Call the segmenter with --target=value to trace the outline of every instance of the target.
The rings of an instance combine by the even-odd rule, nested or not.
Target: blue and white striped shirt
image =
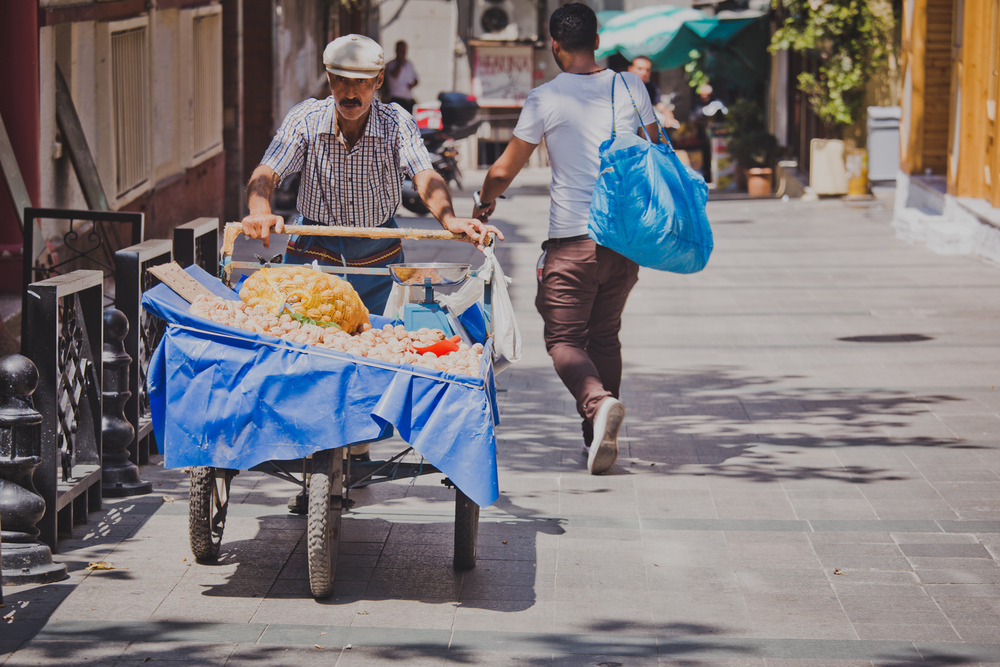
[[[322,224],[361,227],[381,226],[394,214],[400,203],[403,178],[433,167],[416,123],[400,106],[373,101],[364,134],[349,152],[337,136],[335,102],[332,96],[322,100],[309,99],[293,107],[285,118],[260,163],[269,166],[282,179],[295,172],[302,172],[297,202],[298,211],[306,218]]]

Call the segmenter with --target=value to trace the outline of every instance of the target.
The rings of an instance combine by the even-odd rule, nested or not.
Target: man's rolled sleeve
[[[306,152],[306,144],[304,115],[294,113],[294,109],[285,119],[269,145],[262,159],[260,164],[270,167],[278,177],[279,181],[288,175],[301,170]]]
[[[409,114],[396,112],[399,127],[400,168],[407,177],[412,178],[414,174],[433,168],[433,164],[420,134],[419,127]],[[398,107],[401,112],[402,108],[393,103],[392,107]]]

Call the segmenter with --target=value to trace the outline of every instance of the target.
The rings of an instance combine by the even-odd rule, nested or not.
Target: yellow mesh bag
[[[346,281],[338,277],[315,270],[307,266],[261,268],[245,280],[239,294],[241,299],[250,306],[263,305],[274,315],[279,316],[285,311],[304,316],[321,323],[334,323],[348,333],[354,333],[364,324],[369,322],[369,313],[355,289]]]

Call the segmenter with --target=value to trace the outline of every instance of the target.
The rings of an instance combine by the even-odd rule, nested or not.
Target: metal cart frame
[[[409,447],[385,461],[351,461],[348,445],[340,448],[320,450],[308,457],[288,461],[272,460],[250,468],[296,484],[301,488],[300,494],[289,503],[290,509],[307,513],[307,554],[310,589],[314,598],[324,598],[332,594],[338,556],[342,513],[354,505],[349,491],[377,483],[441,472],[429,463],[408,463],[400,460],[413,450]],[[230,485],[238,470],[197,466],[190,470],[189,535],[192,552],[198,562],[214,562],[219,554],[228,510]],[[455,513],[454,568],[460,570],[472,569],[476,563],[476,547],[480,507],[445,477],[442,483],[456,490]],[[285,226],[285,232],[291,234],[377,238],[427,239],[475,242],[470,237],[435,230],[306,226]],[[241,223],[227,223],[221,254],[220,278],[229,286],[233,269],[259,269],[265,264],[231,261],[235,240],[243,232]],[[364,267],[321,267],[325,272],[378,275],[389,275],[388,269]],[[487,314],[487,334],[492,336],[492,322],[489,316],[493,284],[488,281],[484,293],[484,308]]]

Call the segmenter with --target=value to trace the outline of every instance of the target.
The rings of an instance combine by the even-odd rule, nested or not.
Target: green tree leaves
[[[798,77],[799,89],[805,93],[815,113],[829,130],[856,122],[863,104],[866,84],[873,73],[886,64],[891,46],[894,18],[889,0],[772,0],[774,8],[785,18],[772,37],[770,52],[788,50],[805,53],[817,62],[816,72],[803,72]]]

